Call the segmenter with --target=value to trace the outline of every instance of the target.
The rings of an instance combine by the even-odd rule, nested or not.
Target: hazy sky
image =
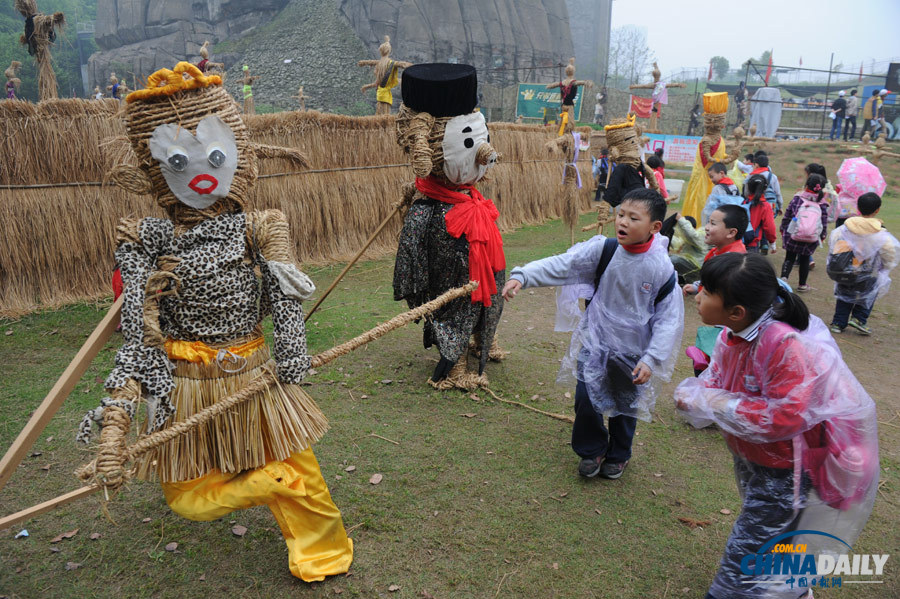
[[[683,67],[705,67],[712,56],[721,55],[728,59],[733,69],[750,57],[758,57],[764,50],[773,49],[773,60],[776,65],[797,66],[801,55],[804,67],[828,69],[831,51],[835,53],[834,64],[843,63],[847,71],[858,72],[861,60],[867,73],[872,59],[881,61],[893,57],[900,58],[900,0],[816,0],[812,2],[793,0],[755,0],[720,2],[689,0],[613,0],[612,27],[635,25],[646,28],[648,43],[664,75]]]

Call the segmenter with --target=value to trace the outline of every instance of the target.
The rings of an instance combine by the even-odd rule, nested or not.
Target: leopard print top
[[[176,237],[172,220],[147,217],[141,221],[138,232],[139,241],[125,240],[118,248],[115,255],[124,281],[124,302],[121,316],[124,343],[116,355],[115,366],[104,384],[107,389],[120,388],[130,377],[143,384],[149,405],[156,405],[155,414],[151,419],[151,430],[162,424],[174,411],[167,398],[175,385],[172,377],[173,365],[164,350],[145,346],[143,342],[143,305],[147,279],[157,269],[156,262],[160,256],[175,256],[179,261],[172,272],[181,280],[177,295],[165,297],[160,301],[160,328],[165,336],[179,340],[223,343],[248,335],[267,314],[272,314],[274,327],[273,353],[280,383],[300,383],[310,366],[300,299],[283,281],[279,274],[288,269],[305,278],[294,266],[268,260],[248,241],[247,214],[237,213],[220,215],[205,221]],[[261,286],[256,273],[257,265],[262,276]]]

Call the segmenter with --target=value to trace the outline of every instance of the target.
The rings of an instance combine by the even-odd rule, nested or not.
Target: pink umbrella
[[[857,157],[844,160],[838,170],[838,177],[840,181],[841,189],[838,200],[840,209],[839,217],[843,218],[858,215],[857,206],[857,198],[864,193],[874,192],[882,196],[886,187],[886,183],[879,169],[863,157]]]

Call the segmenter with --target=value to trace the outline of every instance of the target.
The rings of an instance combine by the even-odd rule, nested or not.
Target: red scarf
[[[728,185],[734,185],[734,181],[731,179],[727,177],[723,177],[719,182],[718,184],[727,186]]]
[[[500,214],[492,201],[483,197],[481,193],[472,185],[459,185],[458,190],[467,190],[469,194],[449,189],[436,178],[430,176],[426,178],[416,178],[415,185],[420,192],[433,199],[454,205],[445,216],[447,231],[452,237],[458,238],[465,233],[469,246],[469,278],[479,283],[478,288],[472,292],[471,299],[472,303],[480,302],[485,306],[492,306],[491,295],[498,293],[494,273],[503,270],[506,266],[502,239],[495,222]]]
[[[756,167],[750,174],[750,175],[759,174],[765,173],[769,171],[769,167]]]
[[[621,247],[628,252],[634,254],[638,254],[647,252],[653,244],[654,237],[652,235],[649,240],[643,243],[631,244],[626,245],[621,243]]]

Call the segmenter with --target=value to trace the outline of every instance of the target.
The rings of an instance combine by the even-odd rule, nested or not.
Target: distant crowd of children
[[[595,162],[595,173],[616,212],[614,235],[599,235],[562,253],[513,268],[502,293],[509,302],[525,287],[558,286],[558,309],[569,312],[585,302],[557,380],[575,385],[575,418],[570,446],[580,459],[577,470],[582,477],[621,478],[630,461],[637,420],[650,420],[661,383],[670,379],[682,340],[684,297],[694,297],[704,330],[692,352],[696,377],[683,381],[674,393],[677,410],[694,426],[718,425],[733,455],[743,505],[706,599],[780,597],[807,597],[806,590],[777,584],[778,575],[747,576],[740,570],[743,557],[758,552],[771,538],[797,531],[821,530],[852,544],[871,512],[879,475],[875,405],[843,361],[830,332],[786,283],[796,265],[799,271],[798,292],[809,291],[808,278],[815,249],[826,240],[828,223],[837,220],[828,243],[827,273],[835,282],[836,307],[830,331],[838,334],[848,325],[868,335],[867,321],[873,302],[888,289],[890,271],[900,259],[900,245],[876,217],[882,201],[874,192],[861,195],[853,208],[837,206],[837,194],[819,163],[805,166],[805,185],[784,205],[780,183],[763,151],[740,160],[731,177],[725,164],[713,163],[708,170],[714,186],[700,223],[676,213],[668,218],[662,156],[650,156],[646,161],[658,177],[662,194],[647,188],[641,169],[615,167],[605,155]],[[779,230],[785,251],[780,280],[765,254],[774,254]],[[820,539],[806,539],[812,552],[838,551]]]

